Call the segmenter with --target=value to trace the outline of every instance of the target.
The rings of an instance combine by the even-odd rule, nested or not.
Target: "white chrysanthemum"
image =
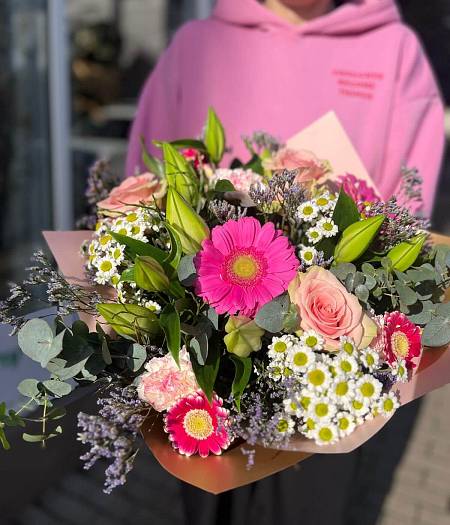
[[[314,363],[310,368],[305,374],[302,379],[303,382],[306,387],[312,389],[317,392],[323,392],[327,390],[330,384],[332,377],[330,372],[327,366],[321,363]]]
[[[304,411],[308,410],[309,407],[312,400],[317,397],[317,393],[315,392],[311,389],[307,388],[303,388],[296,396],[297,403],[299,404]]]
[[[144,307],[145,307],[153,312],[157,314],[159,314],[161,310],[161,308],[160,304],[156,302],[151,300],[148,300],[144,302]]]
[[[308,330],[303,332],[303,333],[300,337],[300,341],[307,347],[313,350],[319,351],[323,349],[324,341],[323,337],[313,330]]]
[[[326,422],[322,423],[318,423],[312,434],[313,437],[317,445],[327,445],[332,444],[338,441],[339,437],[339,431],[337,425],[331,422]]]
[[[306,417],[301,425],[298,426],[298,430],[305,436],[309,439],[314,439],[314,432],[317,427],[317,423],[314,419],[310,417]]]
[[[125,246],[117,243],[113,245],[112,244],[108,254],[113,260],[114,260],[117,265],[121,264],[125,258]]]
[[[281,380],[283,377],[283,372],[284,366],[282,365],[277,364],[277,362],[275,361],[267,367],[267,371],[268,375],[272,380],[277,381]]]
[[[112,231],[121,235],[127,236],[131,236],[131,233],[133,225],[124,221],[125,220],[121,219],[114,222],[111,227],[111,231]]]
[[[329,396],[339,404],[345,404],[351,401],[355,396],[355,381],[352,379],[344,375],[338,375],[333,381],[332,385],[329,388]]]
[[[309,266],[313,265],[316,259],[317,255],[317,250],[313,247],[309,247],[302,245],[299,251],[299,256],[302,262],[307,266]]]
[[[356,422],[354,416],[350,412],[342,411],[337,413],[335,419],[338,427],[340,438],[351,434],[354,430],[356,426]]]
[[[399,359],[399,360],[390,365],[390,368],[391,374],[395,377],[396,381],[402,382],[404,383],[408,382],[408,371],[406,365],[406,361],[402,359]]]
[[[366,374],[359,378],[356,382],[356,388],[357,396],[368,400],[372,403],[379,398],[383,386],[381,382],[370,374]]]
[[[282,415],[284,416],[275,416],[277,421],[276,425],[276,429],[278,433],[285,436],[289,436],[293,434],[295,431],[295,425],[294,420],[290,417],[286,415]]]
[[[331,218],[328,218],[324,217],[318,221],[316,225],[322,232],[324,237],[331,237],[335,236],[338,232],[338,228],[337,226]]]
[[[349,355],[355,355],[356,351],[357,351],[356,346],[353,339],[347,336],[344,336],[340,337],[340,349]]]
[[[310,228],[306,231],[306,235],[309,241],[313,244],[317,244],[323,237],[323,233],[321,229],[315,226]]]
[[[389,392],[389,393],[382,395],[378,402],[377,407],[378,413],[379,413],[386,417],[390,417],[396,410],[400,405],[397,396],[393,392]]]
[[[124,220],[125,222],[130,224],[137,223],[143,218],[141,213],[136,212],[129,212],[124,218]]]
[[[310,417],[317,421],[327,421],[332,419],[337,412],[337,408],[334,402],[327,397],[315,397],[311,402],[308,408],[307,415],[306,417]]]
[[[380,358],[378,353],[370,348],[366,348],[359,353],[359,358],[364,367],[371,372],[378,370],[380,363]]]
[[[289,348],[286,360],[286,364],[294,373],[299,372],[303,372],[313,364],[316,360],[316,356],[314,352],[309,348],[302,345],[296,344]]]
[[[343,373],[353,375],[359,370],[359,366],[357,361],[354,357],[349,355],[345,352],[341,351],[337,355],[335,359],[335,364],[336,370],[339,374]]]
[[[95,267],[96,265],[97,270],[95,278],[96,282],[100,284],[104,284],[108,283],[113,276],[117,273],[117,266],[114,260],[111,257],[107,256],[102,258],[98,258],[95,262]]]
[[[302,406],[299,404],[297,396],[293,396],[283,400],[284,411],[289,415],[299,417],[303,414],[304,411]]]
[[[268,356],[271,360],[280,361],[284,361],[287,355],[288,351],[293,345],[296,340],[297,339],[290,335],[284,335],[280,337],[273,337],[272,342],[268,347]]]
[[[328,191],[321,193],[321,195],[314,199],[315,204],[317,205],[320,211],[325,212],[329,210],[334,207],[335,203],[335,201],[331,198],[330,197],[330,193]]]
[[[312,201],[306,201],[300,205],[297,209],[297,214],[299,218],[307,222],[310,222],[317,218],[319,211],[318,206]]]
[[[364,416],[370,412],[370,402],[368,399],[360,397],[356,397],[351,400],[345,405],[347,410],[353,415],[357,418]]]
[[[116,244],[116,243],[111,235],[107,233],[104,234],[99,236],[97,240],[97,246],[99,251],[108,252],[111,248],[112,246]]]

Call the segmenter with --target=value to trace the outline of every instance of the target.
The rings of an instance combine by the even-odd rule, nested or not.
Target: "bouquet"
[[[426,219],[412,215],[396,196],[384,202],[373,187],[349,174],[333,174],[331,164],[308,151],[291,150],[263,132],[244,138],[251,159],[244,163],[236,158],[228,169],[218,167],[227,148],[223,127],[214,111],[210,109],[202,139],[154,143],[161,148],[163,161],[149,154],[143,140],[143,159],[148,171],[129,178],[109,191],[102,162],[93,169],[89,186],[91,214],[83,224],[95,224],[95,230],[82,232],[83,244],[66,249],[70,234],[59,233],[61,274],[54,270],[43,253],[38,253],[27,282],[12,287],[10,296],[0,307],[0,320],[12,324],[23,353],[49,371],[48,380],[23,379],[18,388],[27,401],[17,410],[0,405],[0,441],[8,449],[7,426],[26,426],[25,441],[45,443],[63,432],[58,420],[65,414],[60,400],[74,389],[94,385],[99,407],[98,415],[79,414],[79,440],[91,447],[82,458],[89,469],[100,457],[113,460],[106,472],[106,492],[125,482],[138,449],[140,429],[164,465],[178,454],[190,457],[196,469],[212,455],[244,455],[246,465],[235,463],[241,471],[258,464],[260,451],[276,449],[306,453],[350,451],[376,432],[400,405],[421,394],[416,378],[444,353],[428,347],[445,347],[450,341],[450,309],[443,301],[450,275],[450,247],[432,244]],[[20,314],[36,285],[45,285],[48,301],[58,309],[53,324],[38,318],[28,320]],[[420,202],[420,179],[414,170],[403,170],[403,203]],[[427,378],[426,392],[448,381],[446,377]],[[69,263],[84,270],[77,281],[63,266]],[[81,319],[69,325],[67,315],[76,312]],[[298,453],[274,470],[299,461]],[[29,410],[39,407],[42,415],[29,417]],[[28,429],[37,423],[42,427],[36,434]]]

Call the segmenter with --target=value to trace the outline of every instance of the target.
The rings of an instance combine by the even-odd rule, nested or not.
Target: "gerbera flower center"
[[[410,344],[408,338],[402,331],[397,331],[392,334],[391,339],[392,347],[395,354],[403,358],[407,357],[409,353]]]
[[[235,284],[242,286],[252,286],[258,283],[258,282],[265,274],[267,264],[263,256],[258,251],[253,248],[240,248],[228,257],[224,264],[225,268],[225,279]]]
[[[187,434],[191,437],[197,440],[202,440],[206,439],[213,434],[214,430],[213,422],[210,414],[206,410],[200,409],[193,409],[186,414],[183,421],[183,426]]]

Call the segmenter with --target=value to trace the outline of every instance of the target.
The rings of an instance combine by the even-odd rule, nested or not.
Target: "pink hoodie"
[[[218,0],[212,16],[206,20],[189,22],[179,30],[144,87],[131,134],[127,166],[129,176],[141,166],[139,136],[144,135],[149,145],[151,139],[168,140],[197,136],[201,133],[208,107],[213,106],[224,124],[233,155],[248,158],[240,137],[262,129],[284,141],[331,109],[336,112],[385,198],[395,193],[399,185],[401,165],[418,168],[425,181],[424,188],[425,213],[430,214],[436,189],[444,142],[443,107],[433,74],[416,35],[403,24],[393,0],[352,0],[324,16],[299,26],[288,23],[254,0]]]

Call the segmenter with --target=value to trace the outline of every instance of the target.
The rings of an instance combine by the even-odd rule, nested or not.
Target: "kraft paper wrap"
[[[387,419],[380,416],[359,426],[351,435],[344,438],[334,445],[318,446],[312,441],[298,435],[291,439],[285,450],[266,448],[256,445],[241,444],[233,446],[221,456],[210,456],[206,460],[197,456],[188,458],[177,453],[172,447],[162,427],[162,417],[158,414],[149,418],[142,427],[142,435],[149,449],[164,469],[179,479],[211,493],[218,494],[259,480],[297,464],[315,453],[330,454],[345,453],[353,451],[372,437],[387,423]],[[425,349],[416,372],[409,383],[396,385],[392,388],[398,392],[401,404],[403,405],[450,382],[450,353],[444,348],[439,349]],[[44,232],[44,236],[61,272],[70,283],[91,287],[85,277],[83,267],[84,261],[79,249],[83,241],[91,238],[92,233],[88,231],[70,231],[68,232]],[[247,457],[241,449],[255,450],[255,465],[250,469],[246,469]],[[433,235],[434,243],[450,244],[450,237]],[[91,330],[95,330],[95,319],[85,316],[84,320],[89,324]],[[95,287],[100,292],[108,290],[104,287]]]

